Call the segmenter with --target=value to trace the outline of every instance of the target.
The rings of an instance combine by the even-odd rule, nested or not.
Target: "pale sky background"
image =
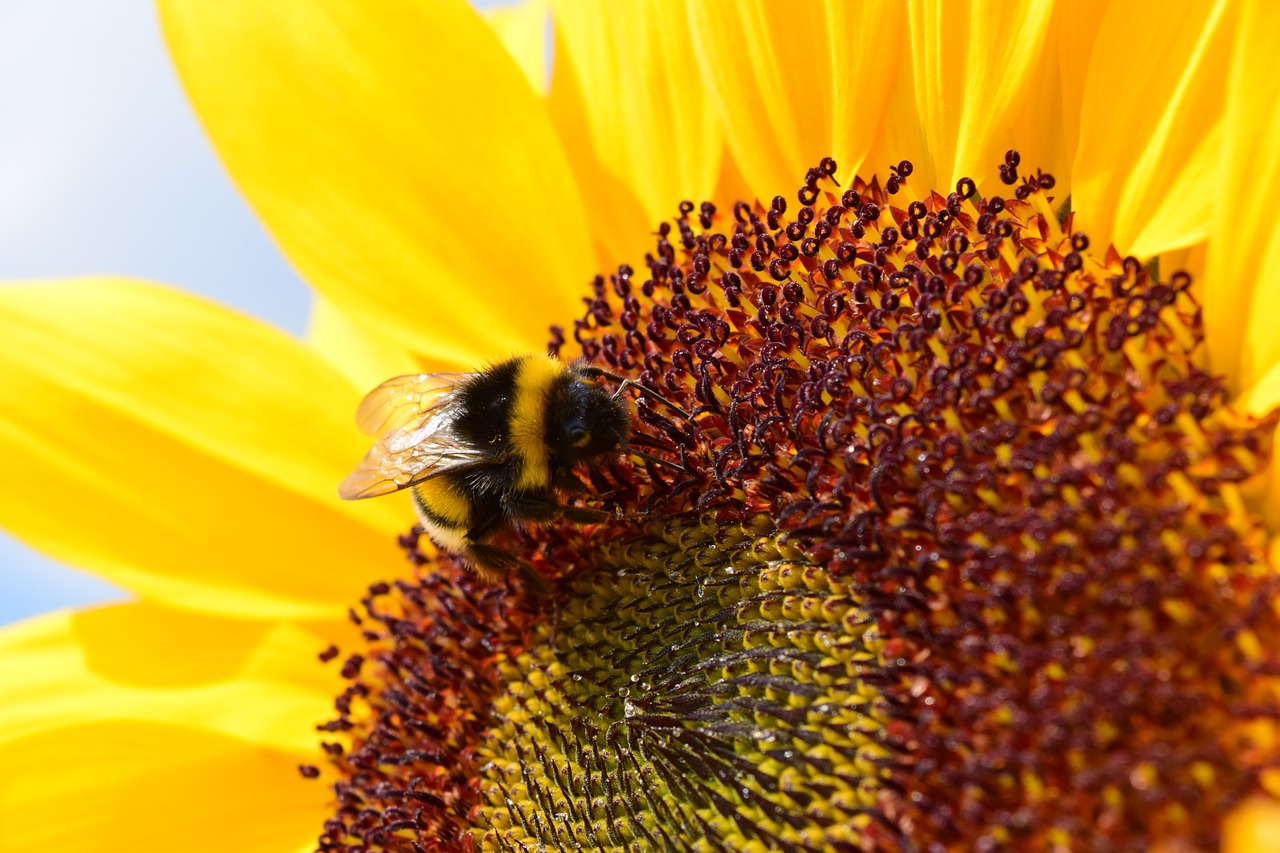
[[[151,0],[0,0],[0,249],[0,282],[103,273],[125,274],[164,281],[213,298],[299,335],[304,330],[310,299],[308,291],[283,260],[223,172],[184,97],[165,50]],[[0,624],[57,608],[125,598],[124,594],[84,573],[46,560],[0,532]]]

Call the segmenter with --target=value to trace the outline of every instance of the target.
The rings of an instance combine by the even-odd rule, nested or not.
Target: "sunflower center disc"
[[[590,475],[592,502],[618,513],[609,523],[514,532],[506,542],[556,587],[542,597],[478,585],[449,557],[424,558],[418,581],[374,588],[365,603],[368,649],[347,664],[352,681],[329,728],[351,741],[329,748],[343,777],[321,850],[399,850],[826,850],[1145,849],[1160,842],[1212,848],[1231,805],[1275,783],[1279,628],[1268,534],[1250,508],[1277,419],[1253,420],[1229,408],[1223,383],[1203,371],[1201,316],[1187,275],[1159,278],[1134,259],[1097,251],[1056,216],[1049,175],[1023,178],[1011,199],[980,197],[967,179],[949,193],[915,193],[905,161],[884,181],[836,188],[830,160],[810,172],[793,216],[783,197],[721,217],[711,205],[683,204],[674,228],[664,225],[644,276],[625,266],[603,279],[570,335],[584,358],[653,387],[692,414],[690,419],[640,399],[636,419],[654,449],[685,472],[626,458]],[[1012,151],[1001,176],[1019,184]]]

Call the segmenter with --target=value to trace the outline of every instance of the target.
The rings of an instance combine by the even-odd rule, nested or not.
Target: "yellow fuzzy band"
[[[450,480],[449,476],[441,476],[421,482],[414,487],[428,510],[441,522],[460,528],[464,532],[472,522],[470,504],[467,498]]]
[[[550,356],[531,355],[521,359],[516,376],[514,397],[510,411],[510,441],[515,452],[523,462],[516,484],[519,489],[544,489],[550,481],[549,458],[545,435],[546,403],[551,385],[565,370],[563,364]]]

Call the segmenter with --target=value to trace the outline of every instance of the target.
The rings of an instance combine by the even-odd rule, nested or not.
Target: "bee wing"
[[[396,377],[384,382],[368,394],[357,409],[356,424],[366,435],[387,436],[392,432],[426,420],[433,412],[441,410],[448,404],[451,392],[474,373],[421,373]]]
[[[379,438],[360,463],[339,485],[339,494],[343,499],[352,500],[384,495],[449,472],[491,465],[495,460],[492,453],[466,445],[458,439],[452,428],[452,413],[447,407],[439,405],[417,423],[409,427],[395,429]]]

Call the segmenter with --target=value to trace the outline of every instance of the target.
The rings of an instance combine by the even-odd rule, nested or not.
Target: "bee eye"
[[[571,431],[569,435],[571,446],[577,448],[586,446],[591,441],[591,435],[589,431],[580,428],[576,428]]]

